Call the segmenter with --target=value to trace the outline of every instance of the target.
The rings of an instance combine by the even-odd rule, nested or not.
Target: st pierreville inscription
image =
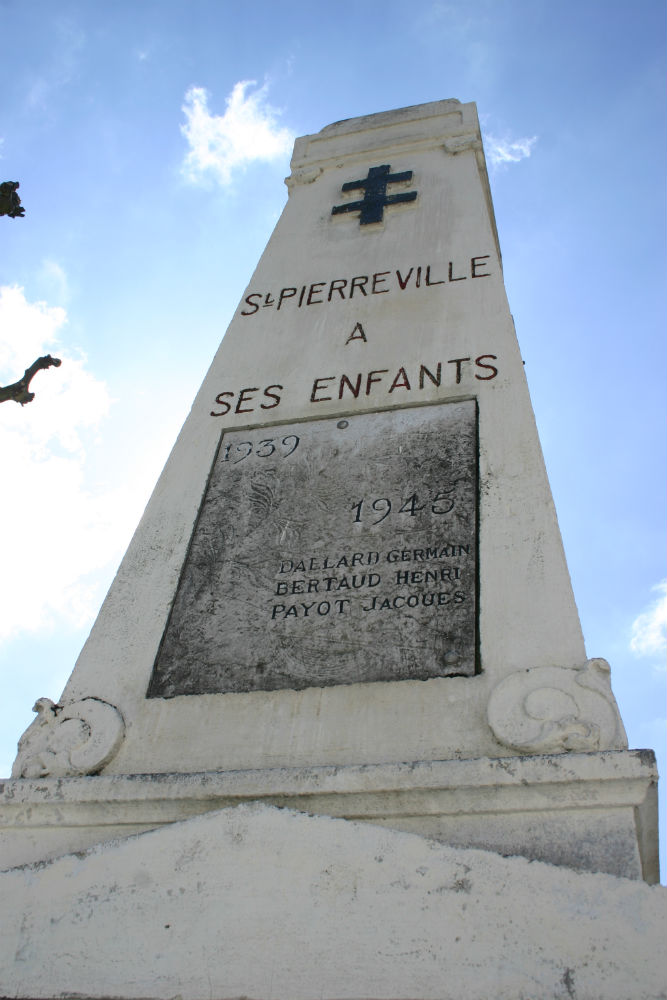
[[[469,400],[408,409],[366,413],[344,418],[317,419],[255,431],[224,431],[147,694],[151,697],[265,690],[475,674],[477,639],[477,403]]]
[[[353,300],[359,301],[370,296],[430,288],[468,280],[489,277],[493,273],[488,270],[490,254],[482,254],[461,262],[449,261],[445,264],[412,265],[403,269],[383,270],[353,276],[332,278],[298,285],[286,285],[279,289],[251,293],[245,297],[240,315],[244,317],[253,316],[265,308],[274,308],[278,311],[290,307],[299,309],[316,305],[328,305],[342,301]]]
[[[364,274],[290,285],[248,294],[241,305],[240,316],[252,326],[253,318],[267,309],[287,313],[319,306],[330,307],[340,303],[379,302],[378,296],[437,288],[490,277],[491,255],[486,253],[457,262],[451,260],[440,264],[413,264],[402,269],[371,271]],[[451,358],[427,359],[417,364],[398,366],[391,370],[385,367],[363,371],[325,372],[312,376],[310,398],[304,401],[313,405],[330,400],[373,396],[380,407],[382,394],[388,396],[387,402],[393,402],[400,397],[412,400],[420,391],[460,384],[465,380],[472,380],[471,387],[495,378],[498,373],[497,354],[479,348],[468,355]],[[272,384],[223,388],[216,393],[210,413],[212,417],[231,416],[275,410],[292,390],[276,380]],[[340,326],[340,335],[349,347],[374,340],[375,331],[355,317]]]

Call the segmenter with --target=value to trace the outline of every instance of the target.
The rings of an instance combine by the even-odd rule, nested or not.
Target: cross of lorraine
[[[331,214],[334,215],[358,211],[360,225],[382,222],[385,206],[414,201],[417,197],[416,191],[387,195],[387,184],[412,181],[413,171],[406,171],[390,174],[390,164],[369,168],[367,177],[363,179],[344,183],[341,191],[363,190],[364,195],[362,200],[351,202],[333,207]]]

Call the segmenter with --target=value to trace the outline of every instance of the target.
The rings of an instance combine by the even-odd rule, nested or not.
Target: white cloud
[[[484,145],[487,158],[493,167],[506,166],[510,164],[517,163],[531,155],[533,147],[537,141],[537,136],[512,140],[508,138],[499,138],[487,133],[484,137]]]
[[[105,490],[87,485],[87,459],[99,442],[99,427],[110,408],[108,387],[87,370],[85,357],[75,358],[56,340],[67,319],[65,311],[42,302],[28,303],[21,287],[0,287],[0,385],[17,381],[31,362],[48,351],[62,359],[62,366],[38,372],[30,387],[37,397],[23,407],[10,400],[0,405],[0,449],[4,484],[0,501],[0,550],[3,556],[0,577],[0,640],[58,625],[80,627],[89,621],[99,602],[99,582],[94,575],[117,559],[137,511],[126,486]]]
[[[187,123],[180,128],[190,148],[183,163],[183,173],[188,181],[195,183],[209,177],[224,186],[230,185],[233,172],[254,161],[270,161],[288,155],[295,137],[288,129],[278,127],[277,120],[278,112],[266,102],[267,85],[249,94],[248,88],[256,85],[255,81],[239,81],[226,100],[226,110],[222,116],[209,113],[207,91],[200,87],[192,87],[186,92],[183,108]]]
[[[69,287],[66,273],[63,267],[56,261],[46,257],[42,262],[40,274],[46,285],[49,290],[48,294],[55,296],[58,301],[65,302],[69,299]]]
[[[632,624],[630,647],[633,652],[641,656],[664,655],[667,651],[667,580],[657,585],[654,590],[660,592],[661,596],[652,603],[647,610],[638,616]]]

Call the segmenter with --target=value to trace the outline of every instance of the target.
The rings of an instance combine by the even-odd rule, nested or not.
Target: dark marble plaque
[[[477,639],[477,425],[475,401],[452,403],[296,423],[251,431],[224,432],[148,690],[149,697],[278,689],[475,674]]]

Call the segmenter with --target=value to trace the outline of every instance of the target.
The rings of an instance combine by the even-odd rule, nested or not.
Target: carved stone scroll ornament
[[[592,751],[627,748],[627,739],[610,684],[610,666],[603,658],[589,659],[581,669],[546,667],[529,669],[515,673],[506,678],[494,689],[488,703],[487,714],[489,724],[498,741],[511,749],[532,754]]]
[[[39,698],[33,709],[38,715],[19,740],[17,757],[12,770],[12,778],[68,777],[98,773],[116,753],[124,737],[125,728],[123,718],[117,709],[104,701],[91,697],[64,705],[56,704],[47,698]]]
[[[323,173],[323,168],[319,167],[302,167],[293,170],[290,176],[284,179],[286,185],[290,190],[300,184],[310,184],[316,181]]]
[[[444,147],[447,153],[454,154],[464,152],[470,149],[477,150],[482,150],[482,144],[477,134],[473,132],[465,134],[451,137],[444,140]]]

